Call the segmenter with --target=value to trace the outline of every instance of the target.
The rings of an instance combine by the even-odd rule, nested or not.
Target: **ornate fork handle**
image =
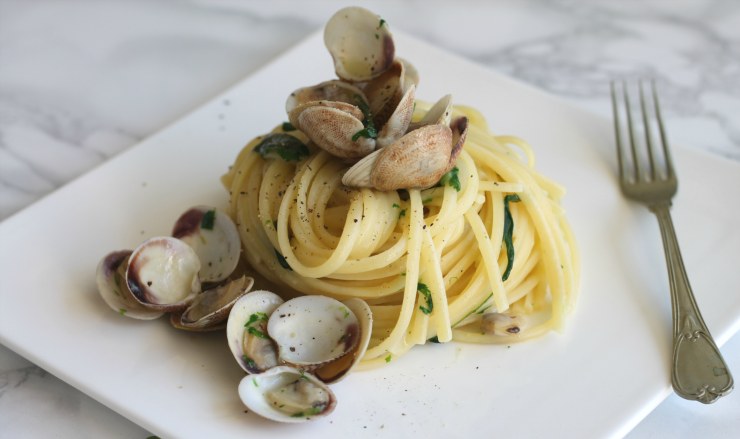
[[[733,379],[721,354],[705,324],[694,298],[685,270],[670,213],[670,201],[650,206],[650,210],[657,216],[660,227],[669,276],[673,321],[673,353],[671,373],[674,390],[681,397],[706,403],[712,403],[732,390],[734,385]]]

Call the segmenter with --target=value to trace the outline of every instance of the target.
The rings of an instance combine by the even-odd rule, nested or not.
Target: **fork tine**
[[[640,104],[644,128],[645,143],[648,154],[649,170],[649,178],[652,180],[656,180],[655,154],[652,139],[652,134],[649,121],[645,96],[643,88],[643,81],[639,81],[638,85],[639,91]]]
[[[637,151],[637,145],[634,133],[635,133],[629,96],[626,83],[622,80],[623,97],[626,109],[627,123],[631,155],[634,172],[633,176],[635,181],[640,181],[642,178],[642,172]]]
[[[657,120],[660,136],[666,168],[666,176],[669,180],[675,178],[675,173],[672,160],[668,141],[660,110],[658,97],[654,80],[651,80],[651,86],[654,105],[655,116]]]
[[[621,134],[621,124],[618,107],[618,100],[616,91],[615,82],[611,80],[610,84],[612,105],[615,133],[618,164],[618,169],[620,180],[624,180],[625,176],[624,172],[622,139]]]

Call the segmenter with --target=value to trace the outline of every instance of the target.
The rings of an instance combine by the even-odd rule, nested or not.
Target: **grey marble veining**
[[[84,1],[0,1],[0,221],[168,125],[209,98],[254,71],[322,25],[328,16],[344,4],[369,2],[327,1],[302,2],[178,1],[125,2],[120,0]],[[740,162],[740,2],[732,0],[650,0],[450,1],[373,1],[371,6],[397,28],[496,70],[570,100],[591,110],[609,117],[608,81],[615,78],[656,78],[672,142]],[[146,437],[147,432],[0,345],[0,437]],[[634,430],[631,437],[730,437],[739,427],[740,396],[734,395],[712,406],[697,406],[672,396]],[[740,366],[740,341],[736,335],[724,348],[730,365]]]

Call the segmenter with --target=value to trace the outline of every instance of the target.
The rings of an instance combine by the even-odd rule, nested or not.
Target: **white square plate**
[[[526,343],[508,346],[481,346],[456,343],[418,347],[382,369],[356,373],[334,386],[340,404],[330,417],[302,425],[279,425],[245,413],[235,388],[243,374],[231,356],[223,334],[196,335],[173,330],[164,319],[148,323],[123,318],[112,312],[97,295],[94,279],[95,264],[109,251],[134,247],[145,238],[168,233],[176,216],[194,204],[226,205],[226,195],[219,180],[243,145],[286,119],[283,103],[291,90],[334,77],[330,60],[318,32],[256,73],[171,126],[0,224],[0,342],[153,432],[166,437],[291,437],[297,434],[326,437],[441,437],[619,436],[627,432],[669,393],[670,308],[666,275],[657,224],[644,208],[624,201],[616,185],[611,123],[551,96],[396,32],[398,54],[414,63],[422,76],[417,96],[430,102],[450,92],[458,102],[479,108],[497,133],[521,136],[534,146],[540,171],[569,188],[565,206],[583,254],[582,293],[564,332]],[[674,204],[674,218],[690,276],[704,316],[719,343],[726,341],[740,326],[740,295],[726,293],[740,286],[740,270],[733,266],[740,243],[740,165],[688,150],[676,148],[675,159],[682,186]]]

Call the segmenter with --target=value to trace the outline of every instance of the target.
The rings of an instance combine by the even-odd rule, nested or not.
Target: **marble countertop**
[[[340,6],[362,1],[264,2],[214,1],[22,1],[0,0],[0,221],[145,138],[249,74],[315,30]],[[569,100],[592,111],[610,116],[607,81],[616,77],[654,77],[659,83],[668,131],[675,142],[740,162],[740,3],[732,0],[479,1],[376,1],[370,6],[398,29]],[[148,432],[0,345],[0,438],[31,437],[148,437]],[[670,396],[630,433],[630,437],[733,437],[740,428],[740,395],[737,391],[709,407]],[[740,336],[736,335],[722,347],[730,368],[740,375]]]

